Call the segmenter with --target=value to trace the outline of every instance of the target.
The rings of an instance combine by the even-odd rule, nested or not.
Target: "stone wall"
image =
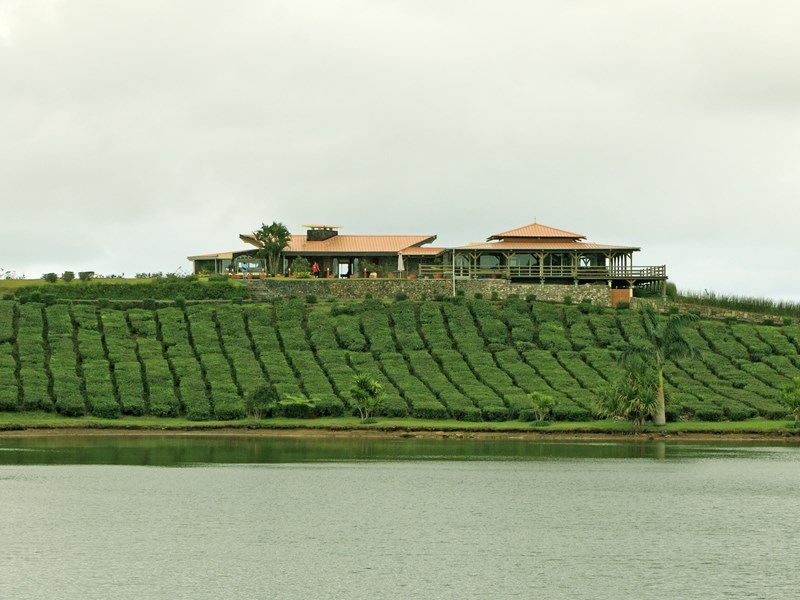
[[[292,296],[302,298],[308,295],[315,295],[319,300],[336,299],[363,299],[368,292],[375,298],[392,298],[399,293],[406,293],[411,300],[432,299],[438,295],[452,296],[452,282],[448,280],[424,279],[295,279],[268,279],[262,280],[242,280],[249,286],[251,299],[257,301],[268,301]]]
[[[442,279],[302,279],[267,279],[263,280],[242,280],[250,289],[251,300],[265,301],[292,296],[301,298],[313,294],[320,300],[333,299],[361,299],[368,293],[375,298],[393,298],[399,293],[406,293],[411,300],[433,299],[438,295],[453,296],[452,280]],[[586,299],[597,305],[610,306],[610,289],[604,285],[569,285],[512,283],[506,280],[456,280],[456,289],[462,289],[467,298],[472,298],[478,293],[489,300],[495,291],[498,298],[503,299],[514,293],[523,298],[529,295],[535,295],[537,300],[562,302],[567,295],[576,303]]]

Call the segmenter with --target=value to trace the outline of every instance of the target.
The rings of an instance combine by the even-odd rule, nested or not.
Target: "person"
[[[315,261],[312,266],[312,272],[314,277],[317,278],[319,277],[320,268],[317,262]]]

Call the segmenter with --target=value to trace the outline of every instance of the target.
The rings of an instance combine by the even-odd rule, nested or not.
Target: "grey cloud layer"
[[[788,275],[800,258],[794,232],[798,219],[800,112],[800,43],[794,29],[800,10],[794,2],[449,2],[301,1],[287,2],[0,2],[0,266],[38,276],[42,271],[91,268],[101,272],[174,271],[189,254],[237,248],[237,233],[277,218],[296,231],[306,222],[334,222],[352,233],[436,233],[445,245],[473,241],[534,220],[586,234],[593,241],[641,245],[640,263],[666,264],[679,287],[800,299],[800,282]]]

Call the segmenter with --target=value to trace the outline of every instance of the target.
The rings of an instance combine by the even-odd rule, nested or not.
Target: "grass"
[[[631,422],[618,420],[603,420],[579,422],[554,422],[544,427],[531,426],[519,421],[481,422],[468,422],[452,420],[428,420],[409,418],[379,418],[373,423],[363,424],[358,417],[346,417],[307,419],[276,418],[257,420],[251,418],[234,421],[191,421],[184,418],[161,418],[145,416],[127,416],[117,419],[106,419],[89,416],[72,418],[46,412],[28,412],[24,413],[0,413],[0,431],[31,429],[69,430],[74,429],[150,430],[161,431],[208,431],[222,429],[259,430],[301,429],[339,431],[347,430],[401,431],[490,432],[503,433],[536,432],[558,434],[629,434],[634,432]],[[753,419],[739,422],[701,422],[697,421],[668,423],[664,428],[646,427],[639,431],[644,434],[706,433],[713,434],[779,434],[787,432],[796,432],[793,421]]]
[[[725,294],[718,294],[714,292],[699,292],[688,290],[679,292],[677,300],[681,302],[754,313],[800,318],[800,302],[774,300],[769,298],[740,296]]]

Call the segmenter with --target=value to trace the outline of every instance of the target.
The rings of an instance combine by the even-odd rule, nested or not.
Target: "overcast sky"
[[[277,219],[299,234],[304,223],[342,224],[342,234],[437,234],[437,245],[460,245],[533,222],[582,233],[592,242],[640,246],[636,264],[664,265],[679,288],[800,301],[800,8],[798,0],[585,0],[265,0],[217,2],[202,0],[0,0],[0,268],[36,277],[47,271],[92,270],[105,274],[189,270],[188,255],[239,249],[238,234]]]

